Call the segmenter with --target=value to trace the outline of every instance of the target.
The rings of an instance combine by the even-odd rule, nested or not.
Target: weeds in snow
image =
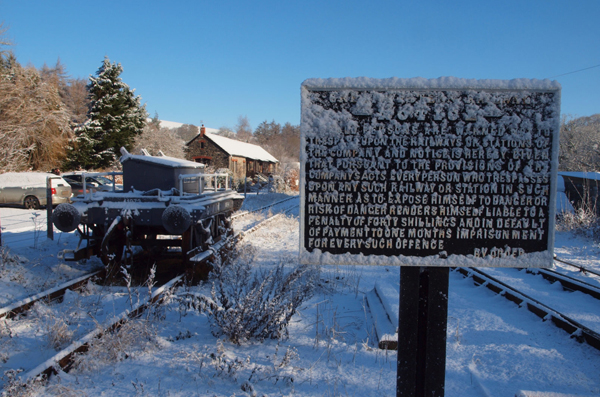
[[[0,246],[0,278],[9,278],[13,282],[18,282],[22,284],[26,284],[27,280],[24,274],[25,272],[23,265],[26,261],[25,259],[18,256],[10,253],[10,250],[6,247]]]
[[[255,384],[266,381],[275,384],[281,381],[288,386],[294,383],[294,374],[298,372],[298,368],[293,368],[292,363],[299,359],[297,349],[288,346],[283,356],[278,357],[279,343],[276,347],[274,354],[256,357],[254,361],[250,355],[244,358],[236,357],[234,353],[226,350],[223,342],[219,340],[216,347],[205,346],[201,349],[194,349],[180,352],[178,356],[185,360],[190,360],[198,372],[198,375],[210,385],[213,378],[227,379],[233,382],[241,381],[240,389],[255,396]]]
[[[75,359],[75,364],[78,369],[85,372],[90,372],[95,371],[108,364],[115,363],[147,351],[151,351],[159,347],[159,343],[157,333],[155,326],[149,320],[138,318],[140,319],[131,320],[121,326],[118,330],[106,333],[100,338],[95,340],[91,345],[87,353],[79,356]]]
[[[336,265],[325,268],[321,272],[321,286],[328,290],[331,293],[350,291],[355,294],[355,297],[358,296],[360,283],[362,276],[362,269],[359,273],[355,265],[344,265],[340,266]]]
[[[268,271],[254,272],[251,265],[255,252],[251,246],[243,246],[240,251],[233,254],[234,258],[216,259],[210,277],[213,283],[211,298],[198,296],[200,309],[208,314],[213,324],[215,337],[224,335],[236,345],[251,339],[263,340],[267,338],[275,339],[287,336],[287,326],[292,316],[304,301],[312,296],[316,276],[313,266],[299,266],[286,274],[283,263]]]
[[[454,317],[452,316],[448,316],[448,320],[452,319],[453,320],[456,322],[456,327],[453,333],[454,335],[455,342],[458,344],[460,344],[460,329],[459,331],[460,322],[459,318]],[[452,332],[450,325],[448,323],[448,332]]]
[[[36,318],[39,319],[44,330],[48,345],[54,349],[59,350],[72,342],[74,333],[63,317],[58,314],[53,308],[40,302],[37,302],[34,307],[33,311]]]
[[[12,345],[12,340],[13,336],[12,331],[9,326],[9,325],[5,318],[1,324],[0,322],[0,361],[6,363],[10,357],[9,353]]]
[[[39,240],[42,230],[42,224],[39,220],[38,218],[41,214],[35,211],[32,215],[31,219],[33,223],[34,227],[33,232],[34,230],[34,243],[33,247],[34,249],[38,248]]]
[[[19,375],[24,370],[20,369],[16,370],[12,369],[4,372],[2,379],[5,385],[2,393],[2,397],[16,397],[27,396],[31,395],[31,390],[29,390],[28,385],[22,381]]]
[[[131,274],[128,273],[126,268],[122,266],[121,268],[121,272],[128,292],[128,296],[130,305],[130,309],[133,310],[133,305],[134,307],[133,301],[131,285],[132,283],[132,278]],[[139,293],[137,297],[137,301],[139,302]]]
[[[576,207],[574,212],[570,212],[566,211],[559,214],[557,217],[556,229],[560,231],[572,231],[574,234],[589,238],[597,242],[600,241],[600,218],[597,211],[598,205],[595,199],[592,199],[591,195],[586,194],[580,204]]]

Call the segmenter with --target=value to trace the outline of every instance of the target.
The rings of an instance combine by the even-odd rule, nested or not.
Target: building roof
[[[206,132],[203,134],[230,155],[243,157],[254,160],[277,163],[279,162],[278,160],[261,147],[257,145],[251,144],[224,137],[219,135]]]

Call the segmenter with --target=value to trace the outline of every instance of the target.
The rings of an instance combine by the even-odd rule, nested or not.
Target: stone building
[[[267,176],[276,171],[279,161],[260,146],[239,141],[227,138],[219,135],[206,132],[205,126],[201,126],[199,134],[186,144],[185,152],[186,154],[186,159],[205,164],[216,169],[229,168],[233,173],[235,179],[252,178],[260,174]]]

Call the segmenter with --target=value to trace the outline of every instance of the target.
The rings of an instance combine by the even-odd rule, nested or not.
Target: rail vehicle
[[[207,174],[203,164],[162,155],[153,156],[143,149],[140,155],[134,155],[121,148],[122,172],[88,174],[113,177],[112,191],[100,191],[86,190],[84,173],[83,194],[72,198],[71,203],[60,204],[53,213],[52,220],[57,229],[67,233],[77,229],[80,236],[79,244],[75,250],[65,250],[59,255],[65,260],[75,261],[94,256],[100,257],[108,272],[117,273],[121,265],[134,266],[133,254],[140,251],[153,261],[166,262],[173,272],[189,272],[192,278],[205,279],[210,269],[198,259],[213,245],[231,234],[231,214],[242,206],[243,196],[230,188],[229,176],[225,173]],[[122,174],[122,185],[116,185],[115,179]]]

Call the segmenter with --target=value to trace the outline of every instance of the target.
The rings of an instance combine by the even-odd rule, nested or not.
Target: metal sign
[[[443,78],[434,80],[416,79],[310,79],[302,84],[301,213],[301,260],[306,263],[344,264],[349,263],[413,266],[483,266],[546,267],[552,265],[555,197],[560,111],[560,86],[556,82],[532,80],[470,80]]]

